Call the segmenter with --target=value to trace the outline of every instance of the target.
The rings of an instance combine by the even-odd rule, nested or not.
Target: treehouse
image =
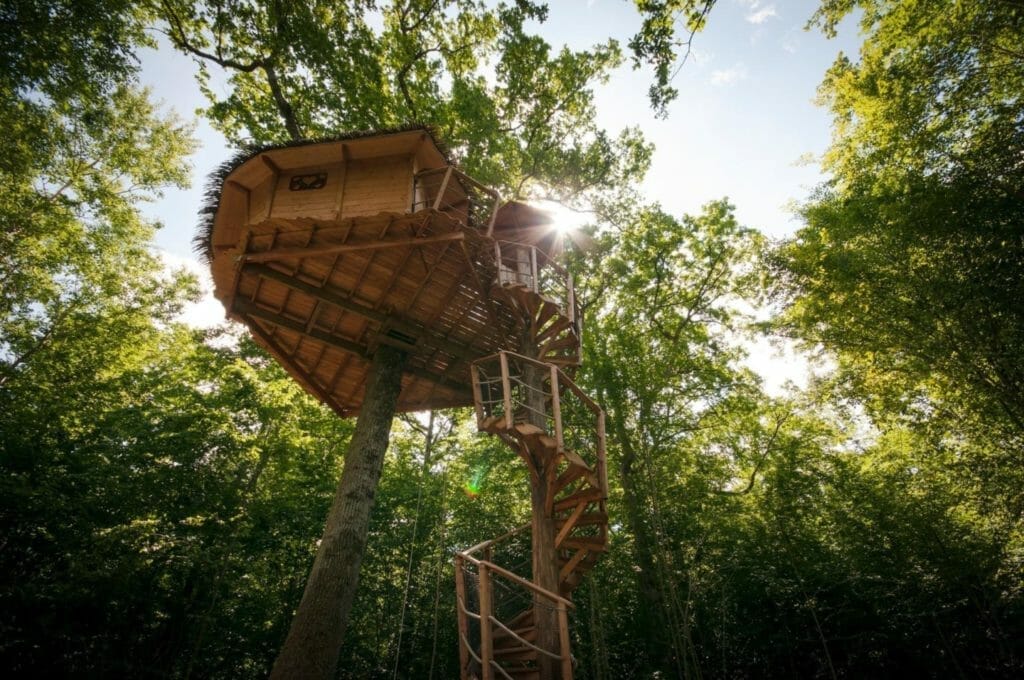
[[[558,263],[560,239],[548,214],[518,202],[503,203],[497,193],[457,169],[427,128],[413,128],[253,150],[226,164],[216,182],[206,227],[198,240],[210,263],[217,298],[305,389],[344,417],[361,411],[371,356],[382,344],[399,348],[408,355],[397,406],[404,411],[474,405],[479,429],[502,438],[530,469],[533,522],[505,536],[480,544],[456,556],[462,677],[571,678],[568,625],[572,591],[607,545],[604,413],[570,379],[579,362],[582,322],[570,275]],[[512,553],[525,535],[531,568],[526,575],[515,573],[501,551]],[[499,593],[518,591],[519,599],[502,602]]]

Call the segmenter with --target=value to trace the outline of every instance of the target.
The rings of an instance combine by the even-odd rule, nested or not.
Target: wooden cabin
[[[215,187],[216,203],[200,242],[210,261],[216,296],[224,304],[229,316],[247,325],[254,336],[309,392],[344,416],[360,411],[369,357],[380,343],[398,346],[411,354],[398,408],[405,411],[473,404],[467,373],[470,361],[505,348],[518,347],[519,319],[491,293],[502,261],[505,278],[539,279],[557,240],[548,215],[521,203],[502,203],[497,193],[456,169],[427,128],[415,128],[255,150],[226,165]]]

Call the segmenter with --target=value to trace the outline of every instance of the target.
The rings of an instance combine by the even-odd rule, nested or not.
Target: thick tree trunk
[[[334,677],[340,650],[358,583],[359,568],[364,554],[369,523],[400,388],[406,354],[383,344],[373,357],[361,412],[345,457],[343,470],[321,542],[300,603],[283,647],[274,665],[271,679],[299,678],[327,680]]]
[[[607,393],[613,409],[611,420],[613,435],[621,450],[620,478],[623,490],[626,523],[634,538],[633,547],[637,568],[637,583],[645,613],[639,628],[646,645],[647,661],[653,669],[660,669],[666,672],[672,666],[670,648],[666,633],[668,626],[665,615],[665,600],[657,578],[657,570],[654,555],[655,539],[645,520],[644,498],[636,479],[637,453],[625,428],[623,415],[625,410],[617,392],[609,389]]]

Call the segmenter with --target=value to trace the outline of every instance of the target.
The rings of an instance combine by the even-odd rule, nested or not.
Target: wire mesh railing
[[[542,250],[533,245],[499,240],[494,245],[497,268],[497,279],[499,284],[522,286],[556,303],[564,316],[576,324],[579,318],[579,307],[575,298],[575,293],[571,276],[567,270],[555,262]]]
[[[603,488],[607,488],[606,482],[605,427],[603,410],[578,387],[565,373],[556,367],[515,353],[503,351],[475,362],[471,369],[478,428],[486,431],[495,427],[510,430],[519,423],[528,423],[539,427],[548,435],[554,438],[560,451],[568,451],[582,459],[594,471],[600,474]]]
[[[447,214],[466,225],[476,229],[489,236],[493,228],[494,220],[500,201],[498,193],[451,166],[420,171],[414,177],[412,212],[430,208]]]

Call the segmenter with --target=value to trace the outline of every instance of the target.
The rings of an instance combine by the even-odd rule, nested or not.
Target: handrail
[[[570,601],[535,584],[487,560],[479,560],[471,556],[464,553],[459,553],[460,556],[474,564],[478,567],[482,565],[488,569],[520,585],[524,586],[538,594],[556,603],[561,603],[570,609],[575,609],[575,605]]]
[[[468,205],[476,204],[483,208],[489,208],[486,218],[480,225],[470,224],[464,220],[467,227],[473,227],[483,232],[488,236],[492,234],[497,213],[501,200],[500,194],[492,188],[487,186],[458,169],[453,165],[447,165],[437,168],[431,168],[420,171],[413,175],[414,184],[426,178],[438,175],[442,177],[435,196],[426,196],[423,200],[417,200],[414,195],[410,210],[415,211],[419,205],[439,211],[450,208],[452,204],[442,203],[448,191],[451,178],[454,176],[465,192],[464,198]],[[474,199],[473,191],[478,191],[485,195],[490,200]]]
[[[481,620],[481,615],[477,613],[474,613],[468,610],[462,597],[457,594],[457,600],[461,610],[463,613],[477,620]]]
[[[490,663],[493,667],[498,669],[503,676],[509,680],[514,680],[497,661],[492,659]]]
[[[483,663],[481,658],[473,652],[473,648],[467,639],[465,635],[460,633],[460,637],[468,652],[476,661],[482,665]]]
[[[471,554],[512,537],[513,536],[527,529],[531,528],[532,524],[526,524],[516,528],[496,538],[482,542],[464,551],[463,554]]]

